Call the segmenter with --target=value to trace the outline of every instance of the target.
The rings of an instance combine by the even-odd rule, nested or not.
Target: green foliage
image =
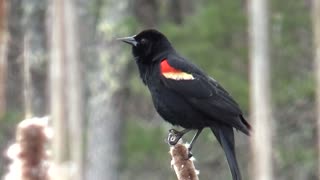
[[[310,168],[315,166],[314,157],[316,157],[316,150],[311,148],[307,148],[300,146],[302,147],[291,148],[293,149],[289,149],[286,147],[282,147],[284,148],[279,151],[279,157],[282,158],[277,160],[280,161],[282,167],[289,167],[296,164],[302,164]]]
[[[21,121],[23,117],[23,113],[19,112],[15,112],[9,111],[11,112],[7,112],[1,119],[0,117],[0,150],[2,151],[4,151],[8,143],[8,139],[12,139],[13,136],[14,138],[15,128],[19,121]],[[2,166],[3,164],[0,163],[0,174],[3,174],[4,170]],[[3,154],[5,152],[2,152],[2,153]]]
[[[272,39],[271,43],[272,51],[272,77],[273,95],[275,103],[281,105],[287,103],[291,103],[299,99],[308,98],[312,97],[314,94],[314,87],[312,69],[312,45],[312,40],[310,35],[311,29],[310,15],[308,12],[308,8],[304,1],[295,1],[294,3],[290,3],[283,1],[273,1],[272,7],[274,8],[271,19],[272,33],[271,35]]]
[[[21,121],[23,117],[23,113],[19,112],[8,111],[1,119],[0,117],[0,124],[5,125],[10,127],[15,125],[16,124],[20,121]],[[1,125],[0,127],[2,127]]]
[[[293,75],[292,77],[288,79],[282,78],[278,78],[274,77],[274,83],[273,81],[274,91],[275,89],[273,96],[276,104],[282,106],[280,105],[285,105],[289,103],[293,103],[298,100],[301,99],[312,99],[314,96],[315,91],[313,75],[312,72],[308,72],[310,73],[303,76],[298,76],[298,77]]]
[[[159,162],[163,162],[163,157],[167,157],[168,147],[165,142],[161,137],[165,137],[163,130],[158,126],[153,127],[151,123],[148,125],[145,121],[141,120],[129,120],[127,124],[125,132],[127,133],[126,138],[126,142],[124,146],[125,152],[125,158],[123,158],[128,166],[134,165],[138,163],[144,164],[150,161]],[[160,135],[163,134],[163,136]]]

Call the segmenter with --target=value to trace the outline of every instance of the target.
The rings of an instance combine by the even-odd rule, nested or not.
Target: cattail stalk
[[[177,176],[178,180],[199,180],[198,177],[198,175],[199,171],[195,169],[194,162],[193,164],[194,159],[193,157],[189,158],[188,155],[188,144],[181,144],[180,142],[175,145],[170,147],[170,154],[172,158],[171,163],[172,166]]]
[[[7,152],[7,156],[12,160],[12,162],[9,167],[9,173],[5,176],[5,180],[49,180],[49,169],[50,165],[49,160],[49,154],[46,148],[48,140],[52,137],[52,132],[48,125],[48,117],[42,118],[33,118],[24,120],[20,122],[17,128],[16,143],[10,146]]]

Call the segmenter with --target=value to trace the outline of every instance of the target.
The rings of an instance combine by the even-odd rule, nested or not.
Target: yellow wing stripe
[[[163,76],[169,79],[180,80],[193,80],[194,78],[192,74],[190,74],[183,72],[165,72],[164,71]]]

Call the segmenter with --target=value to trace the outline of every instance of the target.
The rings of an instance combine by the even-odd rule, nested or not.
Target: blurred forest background
[[[78,0],[75,7],[78,23],[81,73],[78,74],[82,81],[85,111],[83,112],[86,141],[85,145],[87,177],[92,177],[109,173],[110,179],[131,180],[149,179],[156,180],[165,179],[172,180],[176,178],[170,166],[170,157],[168,153],[168,146],[165,141],[170,125],[163,122],[154,110],[149,93],[140,81],[129,47],[115,40],[116,38],[135,34],[146,28],[155,28],[166,34],[178,51],[203,69],[221,83],[235,98],[248,116],[249,101],[248,64],[248,28],[246,0],[201,0],[197,1],[187,0]],[[317,179],[317,161],[315,117],[315,87],[313,69],[311,11],[311,0],[280,1],[272,0],[270,6],[272,104],[274,121],[273,162],[276,180],[299,180],[304,179],[313,180]],[[5,34],[7,51],[0,56],[1,73],[0,84],[1,93],[0,122],[0,176],[6,173],[9,161],[4,155],[7,148],[14,140],[16,124],[28,114],[43,116],[49,114],[49,79],[50,39],[48,35],[52,30],[51,3],[45,0],[11,0],[6,2],[5,8],[7,13]],[[196,166],[200,171],[200,179],[231,179],[223,151],[211,133],[204,131],[192,152],[197,159]],[[240,133],[236,133],[236,148],[243,179],[248,179],[250,169],[249,139]],[[106,154],[103,164],[95,164],[95,156],[98,152]],[[99,173],[91,169],[98,165],[102,169]],[[183,140],[191,140],[190,135]]]

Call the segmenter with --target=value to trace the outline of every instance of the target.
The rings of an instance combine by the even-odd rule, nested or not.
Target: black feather
[[[222,147],[226,155],[227,159],[231,172],[233,179],[234,180],[241,180],[241,176],[238,165],[236,157],[235,150],[234,133],[232,128],[224,125],[216,125],[210,127],[212,131],[216,137],[218,141]]]

